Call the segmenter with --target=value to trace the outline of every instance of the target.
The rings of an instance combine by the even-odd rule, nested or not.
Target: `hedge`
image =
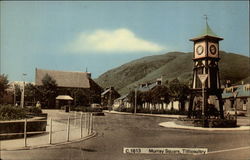
[[[40,108],[34,107],[27,107],[23,108],[10,105],[0,105],[0,120],[4,120],[2,121],[9,120],[17,120],[27,118],[27,115],[30,114],[37,115],[43,112],[42,111]]]

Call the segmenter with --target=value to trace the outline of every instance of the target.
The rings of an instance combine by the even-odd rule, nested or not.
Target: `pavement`
[[[53,110],[43,110],[44,113],[48,113],[48,120],[46,128],[46,133],[34,136],[31,136],[27,138],[26,143],[26,148],[25,146],[25,142],[24,138],[13,139],[7,140],[1,140],[0,143],[0,150],[4,151],[5,150],[20,150],[31,149],[47,147],[55,146],[74,142],[80,141],[91,138],[92,137],[97,133],[93,132],[92,134],[88,134],[86,129],[84,128],[84,124],[82,124],[83,128],[82,129],[82,135],[81,137],[81,132],[79,119],[77,119],[77,121],[72,120],[71,123],[70,127],[69,140],[67,140],[67,119],[69,115],[70,117],[75,116],[75,112],[67,113],[63,112],[65,111]],[[52,135],[51,142],[50,144],[49,135],[50,125],[49,121],[51,118],[53,119],[52,124]]]
[[[152,114],[140,113],[136,113],[137,116],[145,116],[158,117],[169,118],[173,119],[184,118],[187,116],[183,115],[174,115],[160,114]],[[134,114],[135,113],[124,112],[112,111],[104,110],[103,112],[114,114],[130,115]]]
[[[250,118],[248,117],[238,117],[237,122],[238,127],[230,128],[208,128],[189,126],[177,124],[173,121],[170,121],[159,123],[160,126],[168,128],[182,129],[191,130],[211,131],[250,131]],[[157,114],[152,114],[136,113],[137,116],[148,116],[159,117],[175,119],[181,118],[185,118],[187,116],[183,115],[175,115]],[[120,112],[114,111],[104,111],[107,113],[130,115],[135,113]]]
[[[168,121],[176,121],[175,119],[158,117],[130,115],[110,114],[105,112],[105,116],[94,116],[94,129],[98,134],[94,137],[88,140],[52,147],[33,149],[29,150],[9,151],[1,151],[2,160],[64,160],[68,159],[73,160],[92,160],[96,159],[109,160],[113,159],[126,160],[144,160],[148,159],[155,160],[177,159],[181,160],[208,160],[212,159],[235,160],[244,160],[249,159],[250,155],[249,149],[250,139],[249,131],[226,131],[214,132],[194,130],[177,129],[173,129],[160,126],[157,124]],[[155,148],[208,148],[208,154],[204,155],[196,155],[150,154],[124,154],[123,150],[124,147]]]

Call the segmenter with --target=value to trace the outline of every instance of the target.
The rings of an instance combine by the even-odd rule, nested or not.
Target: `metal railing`
[[[79,136],[74,135],[74,139],[77,139],[78,136],[80,140],[82,138],[85,136],[88,136],[92,134],[93,132],[93,114],[91,113],[83,113],[81,112],[78,116],[76,111],[73,117],[72,117],[69,115],[67,119],[52,119],[52,117],[49,121],[49,144],[52,144],[53,142],[53,134],[57,131],[55,130],[54,132],[53,121],[60,121],[67,120],[66,125],[66,131],[65,133],[66,137],[65,141],[69,142],[70,140],[71,132],[76,132],[78,129],[79,135]],[[84,122],[84,127],[83,125]],[[83,133],[85,132],[86,134]]]
[[[91,135],[93,132],[93,114],[87,112],[83,113],[83,112],[78,113],[76,112],[72,115],[68,115],[67,119],[63,118],[59,119],[60,118],[51,118],[47,120],[29,120],[25,119],[19,123],[24,123],[24,125],[23,132],[17,133],[6,133],[0,134],[2,136],[6,136],[23,135],[24,145],[22,146],[27,147],[28,145],[27,140],[28,142],[29,136],[27,135],[37,134],[48,133],[48,139],[47,144],[50,144],[64,142],[68,142],[71,140],[81,139],[84,137]],[[29,123],[27,122],[45,122],[43,121],[47,121],[47,128],[46,126],[47,131],[28,131]],[[58,139],[57,135],[61,135],[59,136],[64,137],[65,134],[66,139],[63,140],[62,138],[60,140],[56,140],[56,138]],[[65,126],[66,123],[66,128],[62,126]]]

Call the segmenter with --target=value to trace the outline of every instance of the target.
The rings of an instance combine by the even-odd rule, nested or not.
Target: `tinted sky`
[[[82,1],[70,2],[61,1],[47,2],[43,1],[39,2],[32,1],[26,2],[1,2],[1,67],[0,69],[1,73],[7,74],[10,80],[22,80],[22,73],[27,73],[25,81],[34,81],[35,77],[35,68],[72,71],[87,71],[92,72],[92,77],[95,78],[111,68],[117,67],[125,63],[138,58],[151,55],[162,54],[172,51],[192,52],[192,43],[189,39],[199,35],[205,26],[204,14],[208,14],[208,22],[210,26],[216,34],[224,38],[221,42],[220,49],[228,52],[232,52],[248,56],[249,54],[249,3],[246,1],[230,1],[208,2],[204,1],[198,2],[166,2],[162,1],[154,2],[145,1],[131,2],[133,1],[89,2]]]

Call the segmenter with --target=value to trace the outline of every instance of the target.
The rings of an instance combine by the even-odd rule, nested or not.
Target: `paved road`
[[[20,160],[72,160],[156,160],[160,159],[165,160],[204,160],[209,159],[232,160],[245,160],[250,158],[250,136],[249,131],[211,132],[173,129],[165,128],[158,126],[158,123],[168,121],[166,118],[126,115],[106,114],[106,116],[98,117],[94,117],[95,125],[95,129],[98,133],[97,137],[82,142],[49,148],[21,151],[16,151],[2,152],[1,155],[3,160],[7,159]],[[197,156],[189,155],[144,155],[146,154],[135,155],[123,154],[123,147],[184,147],[182,148],[197,147],[208,148],[210,154]]]

